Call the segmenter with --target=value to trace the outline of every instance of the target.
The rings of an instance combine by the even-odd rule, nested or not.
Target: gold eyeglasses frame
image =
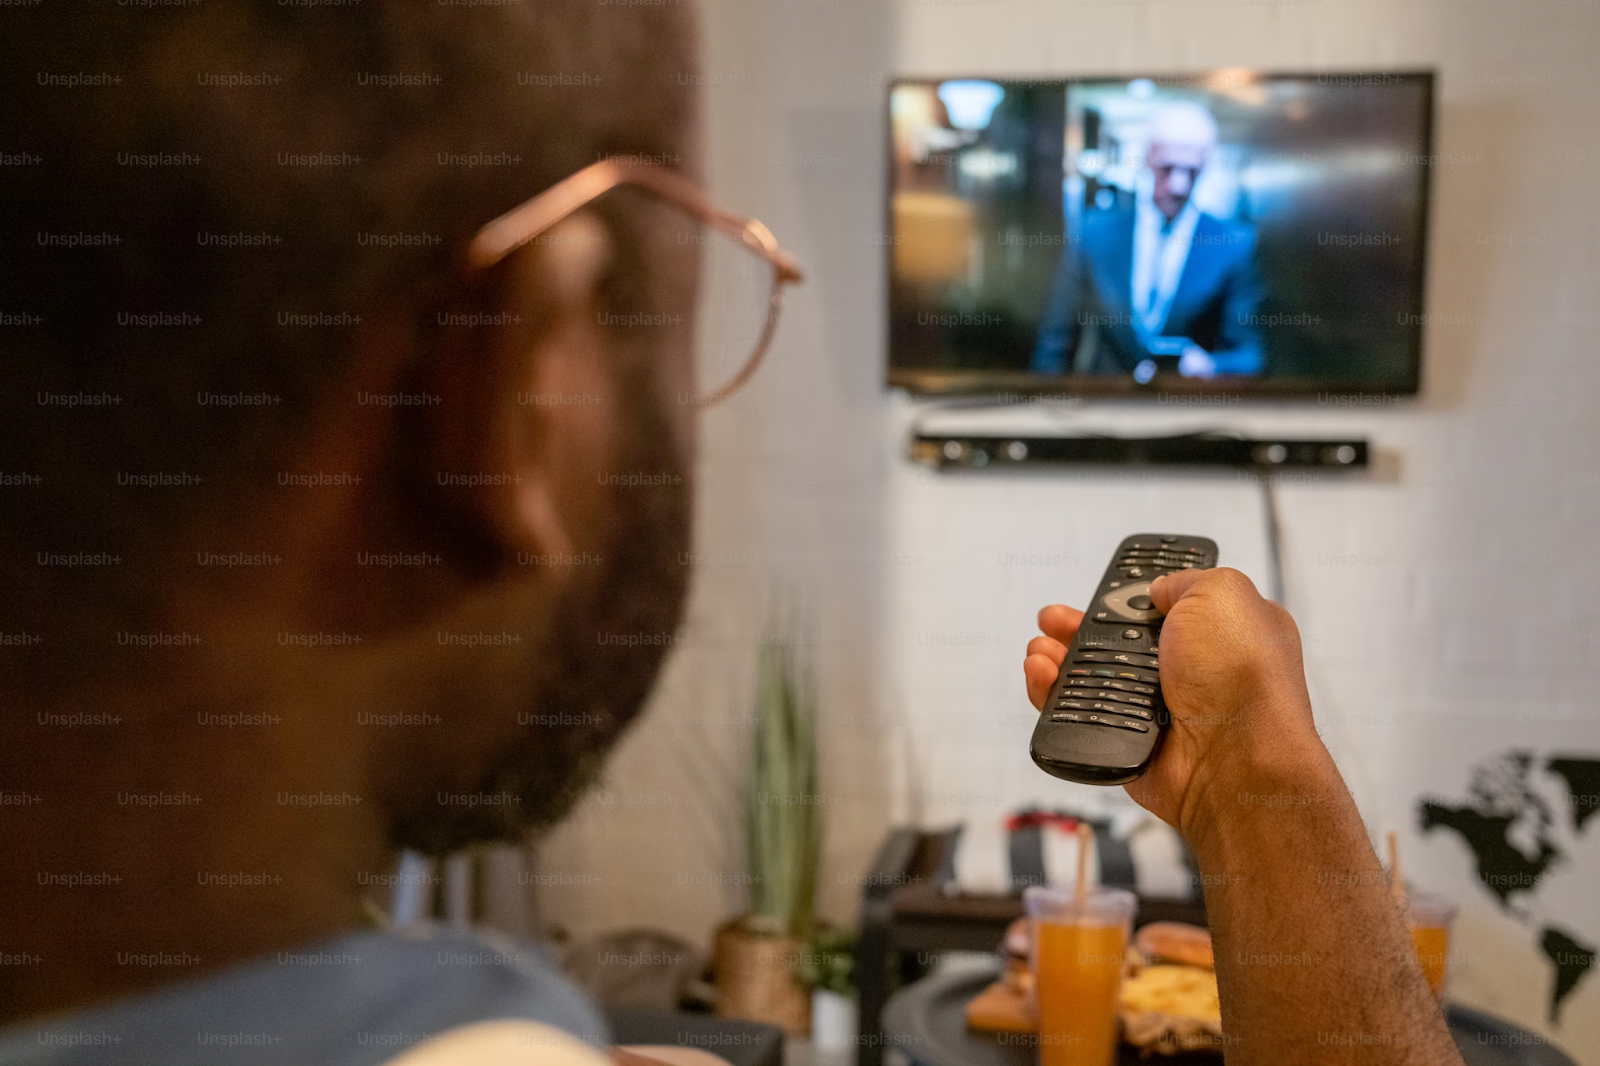
[[[695,399],[696,406],[716,406],[743,386],[761,365],[775,332],[786,286],[803,282],[803,272],[792,256],[780,246],[771,231],[759,220],[727,212],[713,205],[696,185],[668,168],[619,159],[607,159],[588,165],[480,228],[466,250],[467,266],[474,271],[488,270],[571,215],[623,184],[637,186],[735,240],[740,246],[772,266],[773,278],[767,301],[767,313],[754,348],[737,373],[722,386]]]

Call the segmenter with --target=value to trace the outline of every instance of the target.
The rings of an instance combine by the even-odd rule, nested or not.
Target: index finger
[[[1085,612],[1063,605],[1057,604],[1044,607],[1039,612],[1037,620],[1041,632],[1065,645],[1070,645],[1080,626]]]

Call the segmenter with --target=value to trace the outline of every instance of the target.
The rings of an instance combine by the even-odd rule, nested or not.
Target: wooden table
[[[883,1047],[897,1049],[918,1066],[1033,1066],[1037,1061],[1035,1044],[1025,1036],[976,1032],[966,1028],[965,1005],[999,976],[998,962],[992,967],[975,966],[943,971],[907,986],[890,998],[883,1018]],[[1467,1066],[1577,1066],[1572,1060],[1536,1035],[1480,1012],[1453,1005],[1447,1008],[1447,1021]],[[1121,1046],[1117,1066],[1140,1064],[1144,1066],[1220,1066],[1223,1058],[1213,1052],[1141,1059],[1137,1048]]]

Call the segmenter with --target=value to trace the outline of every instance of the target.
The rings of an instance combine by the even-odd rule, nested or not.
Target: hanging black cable
[[[1274,475],[1263,472],[1256,475],[1261,488],[1269,561],[1269,598],[1286,607],[1281,554],[1281,536]]]

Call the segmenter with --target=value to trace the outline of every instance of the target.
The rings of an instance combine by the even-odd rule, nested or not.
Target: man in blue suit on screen
[[[1256,237],[1254,226],[1204,213],[1190,197],[1217,141],[1217,123],[1206,109],[1188,101],[1161,105],[1153,112],[1146,159],[1132,203],[1084,213],[1080,239],[1069,241],[1056,276],[1031,363],[1037,373],[1131,374],[1142,383],[1175,362],[1178,372],[1189,378],[1259,374],[1264,359],[1256,323],[1261,291],[1254,264]]]

